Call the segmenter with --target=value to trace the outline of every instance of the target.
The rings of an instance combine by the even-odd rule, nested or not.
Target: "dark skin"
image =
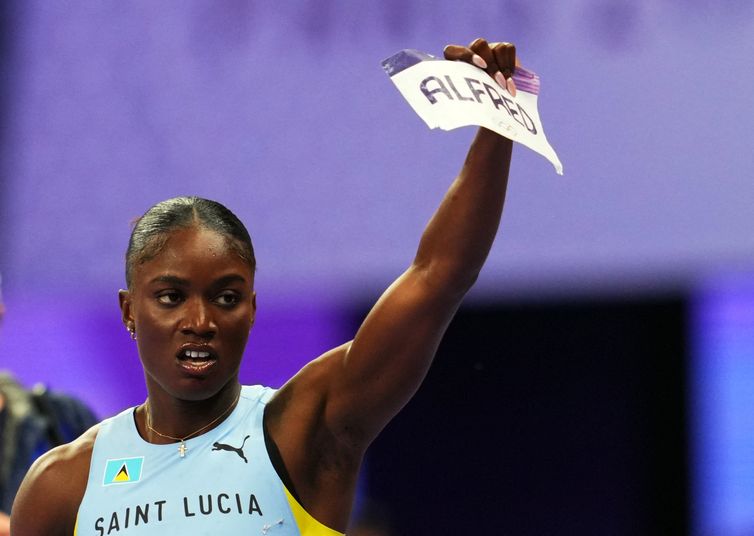
[[[388,288],[369,313],[353,339],[310,362],[278,391],[267,406],[264,423],[277,446],[304,508],[320,522],[343,533],[352,507],[359,469],[367,447],[390,420],[413,396],[426,374],[445,331],[465,295],[476,280],[496,235],[505,198],[512,142],[482,128],[478,131],[463,167],[424,232],[415,258],[407,270]],[[238,368],[256,310],[253,273],[226,238],[199,226],[173,231],[159,255],[136,267],[131,288],[119,294],[124,325],[135,330],[149,395],[149,407],[139,406],[135,414],[137,428],[144,439],[155,444],[174,443],[147,429],[147,410],[154,428],[167,435],[182,437],[207,424],[235,403],[239,388]],[[18,494],[11,519],[13,536],[72,535],[77,512],[85,490],[92,450],[97,431],[96,426],[74,442],[57,448],[40,458],[30,470]],[[444,50],[446,59],[468,62],[486,70],[494,79],[499,71],[508,79],[516,66],[515,47],[506,43],[489,44],[480,38],[467,47],[451,45]],[[217,360],[205,370],[186,369],[175,356],[185,348],[210,351]]]

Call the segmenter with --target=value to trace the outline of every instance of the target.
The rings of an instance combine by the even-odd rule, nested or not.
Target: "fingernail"
[[[507,89],[507,83],[505,78],[501,71],[499,71],[495,73],[494,77],[496,81],[503,89]]]
[[[507,79],[506,84],[507,82],[507,89],[510,94],[514,97],[516,96],[516,86],[514,81],[511,76],[511,78]]]
[[[472,60],[473,64],[482,69],[486,69],[487,68],[487,64],[484,59],[480,56],[476,54],[472,55]]]

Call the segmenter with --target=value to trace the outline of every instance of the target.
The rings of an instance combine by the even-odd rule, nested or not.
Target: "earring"
[[[126,326],[127,331],[129,332],[132,339],[132,340],[136,340],[135,329],[135,325],[131,322],[129,322]]]

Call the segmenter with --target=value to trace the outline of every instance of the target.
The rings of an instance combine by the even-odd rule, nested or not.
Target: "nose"
[[[187,335],[195,335],[205,339],[210,339],[215,335],[217,328],[213,318],[211,309],[208,305],[202,298],[196,297],[187,301],[185,309],[185,315],[181,327],[181,331]]]

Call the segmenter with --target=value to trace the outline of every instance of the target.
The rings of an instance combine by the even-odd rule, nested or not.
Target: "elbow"
[[[443,294],[455,300],[459,300],[463,298],[468,291],[473,287],[479,277],[480,269],[472,268],[462,263],[444,262],[435,262],[423,267],[418,267],[422,274],[422,278],[428,286],[436,289]]]
[[[457,274],[453,279],[454,284],[458,292],[464,295],[473,287],[477,280],[480,272],[479,270],[468,270],[463,273]]]

